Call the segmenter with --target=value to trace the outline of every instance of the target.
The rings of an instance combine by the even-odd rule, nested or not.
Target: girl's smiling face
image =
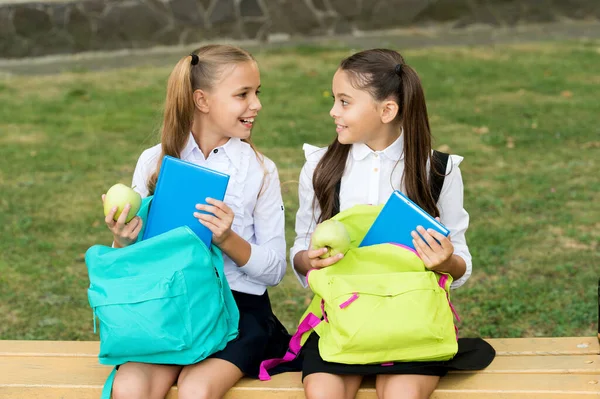
[[[248,61],[223,70],[222,75],[214,87],[206,92],[206,101],[209,112],[205,113],[207,131],[226,137],[233,137],[244,139],[249,137],[256,117],[262,106],[258,97],[260,86],[260,75],[257,64],[253,61]]]
[[[352,85],[351,76],[346,70],[338,69],[333,77],[332,88],[334,104],[330,111],[330,115],[334,120],[338,137],[338,141],[342,144],[364,143],[373,150],[382,150],[389,146],[400,134],[400,124],[396,122],[398,109],[397,103],[392,99],[376,100],[368,90],[358,89]]]
[[[333,78],[332,87],[332,91],[334,99],[334,104],[330,111],[330,114],[336,125],[336,131],[338,135],[338,141],[343,144],[362,143],[368,143],[378,137],[383,125],[380,116],[379,105],[368,91],[356,89],[352,86],[348,72],[338,69]]]

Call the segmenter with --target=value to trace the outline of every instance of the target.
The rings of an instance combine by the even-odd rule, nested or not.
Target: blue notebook
[[[194,212],[207,213],[195,209],[195,204],[206,204],[205,198],[209,197],[223,201],[229,180],[229,175],[169,156],[164,156],[157,181],[154,196],[152,200],[144,233],[143,239],[147,239],[182,226],[189,226],[210,249],[212,237],[212,232],[193,216]]]
[[[360,247],[385,243],[397,243],[415,249],[412,240],[411,232],[416,231],[416,227],[420,225],[427,229],[431,228],[446,236],[449,234],[449,230],[398,190],[396,190],[391,195],[362,241]]]

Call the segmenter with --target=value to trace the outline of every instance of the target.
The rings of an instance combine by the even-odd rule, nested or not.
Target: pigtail
[[[174,157],[179,158],[182,150],[187,142],[193,121],[194,110],[193,91],[191,78],[192,60],[195,56],[197,61],[197,55],[193,54],[184,57],[176,64],[168,79],[163,122],[161,132],[161,141],[162,149],[155,172],[151,175],[148,181],[148,189],[150,196],[154,192],[161,164],[164,156],[167,155]]]
[[[336,186],[341,180],[345,168],[346,162],[351,146],[352,145],[342,144],[336,138],[326,152],[319,162],[313,174],[313,184],[315,196],[313,207],[314,210],[317,204],[320,208],[321,212],[317,222],[318,224],[334,216],[336,201],[339,201],[336,191]]]
[[[439,211],[433,198],[427,172],[427,163],[431,161],[431,133],[424,93],[420,80],[414,69],[405,64],[398,64],[396,71],[400,79],[399,95],[404,142],[405,170],[403,176],[403,184],[408,196],[430,214],[435,217],[439,216]]]

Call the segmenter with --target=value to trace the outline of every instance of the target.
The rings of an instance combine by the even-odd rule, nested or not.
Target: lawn
[[[462,318],[461,335],[491,337],[562,336],[596,334],[597,282],[600,275],[600,180],[598,172],[600,155],[600,68],[600,41],[579,41],[476,47],[443,47],[405,51],[406,61],[418,71],[424,82],[436,148],[465,156],[461,168],[465,184],[465,206],[472,218],[467,237],[473,257],[473,276],[463,287],[453,292],[453,300]],[[95,72],[78,71],[48,76],[0,77],[0,339],[95,340],[86,292],[88,282],[83,256],[88,247],[97,243],[110,244],[110,235],[103,222],[100,195],[115,182],[130,183],[133,169],[141,151],[157,142],[168,67],[143,67]],[[256,145],[279,166],[285,203],[288,246],[292,243],[299,171],[304,162],[302,144],[326,145],[336,135],[328,113],[332,102],[329,91],[336,64],[351,51],[346,49],[297,48],[256,52],[262,75],[262,109],[254,134]],[[283,283],[270,291],[276,314],[292,329],[310,298],[310,291],[302,290],[289,270]]]

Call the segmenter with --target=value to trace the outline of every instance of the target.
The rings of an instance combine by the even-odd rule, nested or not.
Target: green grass
[[[508,45],[493,47],[430,48],[405,52],[408,63],[415,67],[424,81],[436,146],[466,157],[461,167],[465,184],[465,206],[472,218],[467,236],[473,256],[474,274],[465,286],[453,293],[453,300],[463,319],[462,336],[506,337],[594,335],[597,316],[596,285],[600,272],[600,180],[598,170],[600,155],[600,98],[600,41],[581,42]],[[100,195],[115,182],[129,183],[140,151],[156,143],[168,68],[141,68],[116,71],[67,73],[54,76],[5,77],[0,83],[0,339],[96,340],[86,294],[88,281],[82,254],[94,243],[110,243],[110,235],[104,224]],[[254,135],[256,144],[279,166],[285,203],[288,245],[292,245],[294,216],[297,208],[297,177],[304,160],[301,147],[304,142],[325,146],[336,135],[329,115],[331,78],[338,62],[351,51],[304,48],[258,53],[263,85],[263,108]],[[302,290],[289,270],[283,283],[270,291],[276,314],[292,329],[310,297],[310,291]]]

